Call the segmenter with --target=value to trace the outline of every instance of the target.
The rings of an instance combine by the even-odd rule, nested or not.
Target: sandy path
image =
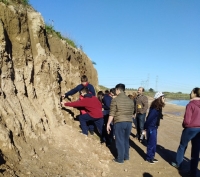
[[[169,163],[174,160],[179,143],[182,130],[182,123],[183,117],[173,116],[173,114],[164,114],[164,119],[160,121],[162,122],[158,130],[158,138],[156,158],[160,161],[153,165],[148,163],[144,160],[145,156],[146,148],[143,144],[139,143],[137,139],[133,138],[133,136],[130,137],[131,146],[130,149],[130,160],[122,164],[110,163],[111,173],[109,176],[113,176],[138,177],[173,177],[184,176],[184,173],[180,174],[176,169],[172,167]],[[185,108],[183,107],[167,104],[163,111],[164,113],[167,112],[169,113],[178,112],[183,116]],[[190,155],[191,145],[189,144],[185,155],[186,159],[183,164],[184,165],[184,169],[186,172],[189,168],[189,163],[188,159],[190,159]],[[132,132],[134,134],[136,134],[136,131],[133,127]],[[200,177],[200,172],[199,175]]]
[[[140,143],[134,136],[136,132],[135,128],[132,129],[132,133],[130,137],[130,160],[125,162],[124,164],[119,164],[112,162],[114,150],[110,151],[106,146],[99,143],[99,137],[93,136],[86,137],[79,133],[79,122],[75,121],[72,126],[66,125],[57,128],[53,137],[52,145],[49,149],[45,151],[44,155],[40,155],[40,159],[44,162],[46,162],[46,165],[42,164],[40,165],[36,160],[36,167],[37,169],[33,170],[30,176],[54,176],[59,177],[63,176],[68,177],[102,177],[100,176],[109,177],[178,177],[182,175],[168,163],[174,160],[179,143],[182,130],[182,121],[185,108],[183,107],[167,104],[165,108],[163,109],[164,117],[158,130],[158,140],[156,158],[160,161],[157,163],[152,165],[145,161],[145,157],[146,149],[145,145]],[[185,171],[189,169],[189,162],[191,146],[189,145],[185,153],[186,160],[184,163]],[[174,116],[177,112],[179,116]],[[20,176],[26,176],[27,173]],[[114,147],[114,142],[111,147]],[[42,172],[39,169],[42,169]],[[200,170],[199,175],[200,177]]]

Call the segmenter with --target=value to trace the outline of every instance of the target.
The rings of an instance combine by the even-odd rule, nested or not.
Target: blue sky
[[[152,88],[158,91],[165,91],[189,93],[195,87],[200,87],[200,0],[128,0],[124,1],[120,0],[44,0],[30,0],[30,4],[41,13],[46,23],[53,23],[55,29],[60,32],[65,36],[71,38],[78,46],[82,46],[83,50],[92,61],[96,62],[95,67],[98,73],[99,84],[110,88],[119,83],[124,83],[127,88],[137,88],[142,85],[147,89]]]

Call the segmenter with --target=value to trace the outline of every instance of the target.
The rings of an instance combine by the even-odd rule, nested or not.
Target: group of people
[[[105,92],[99,91],[96,96],[94,87],[89,83],[86,75],[81,76],[81,84],[64,94],[63,99],[78,92],[80,93],[79,101],[69,102],[62,101],[62,106],[67,106],[76,108],[80,110],[80,117],[79,115],[80,126],[84,135],[88,136],[88,130],[92,135],[94,132],[94,126],[95,124],[102,142],[104,142],[109,146],[112,141],[114,140],[117,151],[117,157],[113,161],[120,164],[129,159],[129,137],[131,132],[133,119],[137,130],[136,136],[141,143],[146,135],[147,140],[147,148],[146,159],[151,165],[159,161],[155,157],[157,142],[157,131],[160,121],[163,117],[162,113],[162,109],[165,105],[165,100],[164,95],[161,91],[156,93],[150,107],[148,105],[148,98],[143,94],[145,88],[139,87],[135,96],[131,97],[125,94],[125,85],[121,83],[116,85],[115,88],[110,89],[110,91],[106,90]],[[180,169],[188,143],[191,139],[192,144],[191,163],[191,177],[196,176],[199,158],[200,148],[200,88],[194,88],[190,94],[191,100],[186,108],[183,124],[184,129],[181,137],[181,141],[177,153],[176,162],[172,162],[172,166]]]

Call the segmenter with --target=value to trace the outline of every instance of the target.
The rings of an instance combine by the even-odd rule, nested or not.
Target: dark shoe
[[[120,162],[116,159],[113,159],[112,161],[119,164],[123,164],[125,162]]]
[[[90,135],[94,135],[94,131],[90,130],[89,129]]]
[[[153,160],[147,160],[147,162],[149,162],[151,164],[155,164]]]
[[[156,163],[159,161],[157,159],[153,159],[153,162]]]
[[[176,168],[179,169],[179,165],[176,164],[178,163],[172,162],[171,165]]]
[[[109,147],[111,146],[111,143],[106,143],[106,146]]]
[[[184,174],[188,177],[196,177],[198,176],[190,171],[188,171]]]

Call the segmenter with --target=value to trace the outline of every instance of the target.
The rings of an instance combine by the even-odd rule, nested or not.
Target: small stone
[[[104,172],[102,172],[101,176],[104,177],[106,176],[106,173]]]
[[[123,170],[126,172],[129,170],[125,169]]]

